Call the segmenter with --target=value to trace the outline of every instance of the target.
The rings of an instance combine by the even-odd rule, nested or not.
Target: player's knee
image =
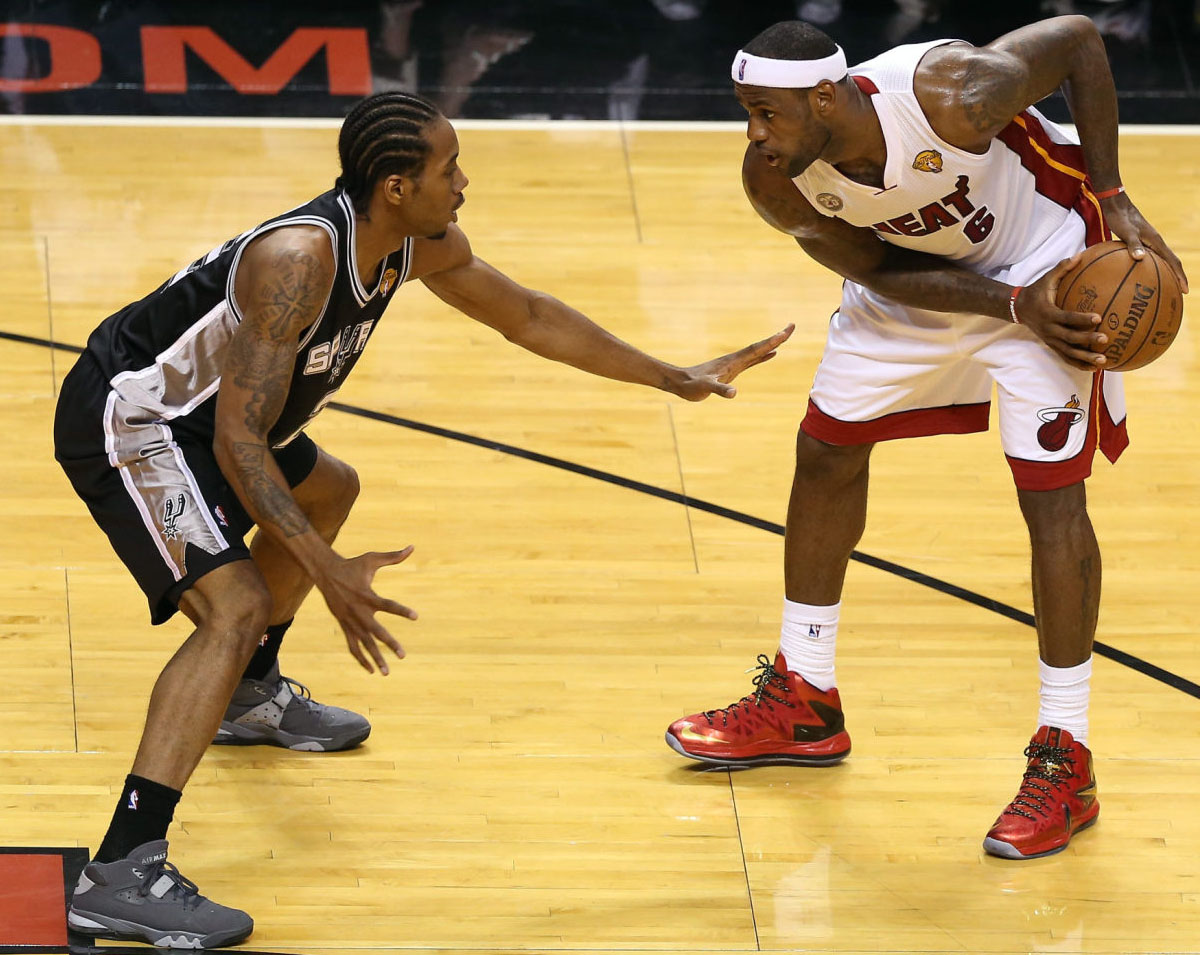
[[[247,561],[246,567],[239,566],[239,572],[224,575],[217,592],[209,595],[203,621],[200,630],[216,643],[228,646],[242,652],[256,645],[268,625],[273,605],[271,594],[262,575]]]
[[[812,437],[801,429],[797,433],[796,452],[796,474],[807,479],[844,483],[855,480],[866,471],[872,445],[832,445]]]
[[[361,487],[357,471],[351,466],[339,461],[335,484],[336,490],[334,506],[335,511],[343,522],[348,515],[359,495]]]
[[[1086,499],[1083,481],[1067,487],[1045,491],[1018,490],[1018,498],[1022,514],[1034,539],[1049,536],[1065,536],[1077,531],[1086,533],[1090,532],[1091,525],[1086,506]]]

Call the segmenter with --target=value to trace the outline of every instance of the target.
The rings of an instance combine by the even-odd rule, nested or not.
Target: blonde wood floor
[[[1036,647],[1029,627],[883,572],[851,564],[838,669],[856,751],[841,768],[698,772],[662,744],[664,726],[683,713],[728,703],[750,689],[743,669],[775,646],[782,539],[761,529],[497,452],[329,410],[312,429],[318,441],[359,468],[365,492],[341,539],[346,553],[416,544],[414,558],[381,576],[384,590],[421,610],[421,621],[398,626],[410,656],[386,681],[357,669],[319,601],[305,608],[284,648],[285,672],[311,685],[318,698],[368,711],[376,731],[359,751],[323,756],[251,748],[209,752],[183,799],[171,837],[174,860],[214,898],[250,909],[259,924],[251,948],[294,953],[515,950],[549,952],[1194,952],[1200,950],[1200,700],[1103,658],[1096,661],[1091,729],[1103,802],[1102,823],[1054,858],[1019,865],[984,856],[980,838],[1015,789],[1036,710]],[[736,401],[688,405],[652,391],[601,381],[524,354],[414,286],[403,291],[339,399],[347,403],[507,442],[782,523],[793,438],[839,284],[753,216],[739,189],[739,133],[603,129],[462,130],[462,164],[472,180],[462,221],[479,254],[524,283],[556,293],[639,345],[680,363],[703,359],[797,321],[795,342],[744,381]],[[142,599],[52,462],[49,430],[56,387],[72,358],[41,346],[0,340],[0,427],[10,440],[0,471],[0,844],[97,846],[136,743],[148,689],[186,627],[149,628]],[[0,331],[81,345],[94,323],[227,237],[328,187],[334,174],[333,130],[22,126],[0,126],[0,277],[6,300]],[[1169,355],[1128,379],[1133,444],[1117,469],[1098,462],[1090,497],[1108,575],[1099,639],[1197,682],[1197,640],[1200,336],[1188,322]],[[860,549],[1024,609],[1030,608],[1027,543],[997,438],[992,434],[884,445],[875,454],[870,524]],[[1128,190],[1200,278],[1200,136],[1127,135],[1121,147]]]

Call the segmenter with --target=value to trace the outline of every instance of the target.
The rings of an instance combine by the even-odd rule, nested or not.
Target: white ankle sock
[[[834,662],[840,605],[816,606],[793,602],[785,598],[780,640],[780,649],[791,671],[797,673],[818,690],[827,691],[836,685]]]
[[[1038,724],[1056,727],[1067,730],[1077,742],[1087,745],[1088,731],[1088,709],[1093,657],[1089,656],[1082,664],[1064,668],[1052,667],[1039,659],[1040,686]]]

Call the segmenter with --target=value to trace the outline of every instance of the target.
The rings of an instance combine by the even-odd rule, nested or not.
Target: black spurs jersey
[[[286,403],[268,438],[272,448],[287,445],[334,396],[362,352],[376,324],[397,288],[405,281],[411,264],[413,239],[408,238],[401,249],[385,257],[374,289],[362,287],[355,256],[355,216],[350,198],[341,190],[332,190],[221,245],[177,273],[157,290],[106,319],[90,336],[86,348],[110,384],[115,402],[125,410],[120,418],[139,417],[207,439],[214,434],[216,397],[228,344],[242,317],[234,296],[234,274],[247,243],[271,229],[293,225],[315,225],[328,232],[335,255],[335,273],[331,293],[319,317],[301,335]]]

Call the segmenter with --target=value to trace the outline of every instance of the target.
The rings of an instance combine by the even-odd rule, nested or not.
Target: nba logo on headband
[[[745,68],[748,60],[744,57],[740,61],[737,78],[739,82],[744,81]]]

